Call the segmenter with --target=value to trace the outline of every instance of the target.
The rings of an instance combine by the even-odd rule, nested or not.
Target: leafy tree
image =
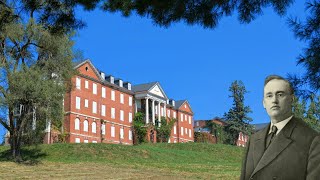
[[[32,126],[35,109],[37,118],[37,127],[42,130],[48,120],[58,127],[62,125],[63,114],[62,103],[65,92],[71,89],[71,77],[75,74],[72,63],[73,55],[72,47],[73,43],[71,39],[73,33],[73,29],[80,27],[80,22],[74,18],[74,13],[73,9],[76,5],[82,3],[77,1],[70,3],[67,1],[46,1],[26,0],[20,1],[0,0],[0,107],[2,111],[0,122],[10,133],[10,142],[12,155],[15,161],[22,161],[20,149],[22,145],[30,143],[30,139],[34,138],[37,133]]]
[[[170,137],[171,132],[175,122],[178,121],[174,118],[171,118],[168,122],[167,119],[165,117],[161,117],[161,126],[156,128],[157,134],[157,141],[160,142],[168,142],[168,141]]]
[[[306,110],[306,102],[303,98],[301,102],[300,102],[298,97],[296,97],[294,98],[293,107],[293,113],[295,117],[302,119],[304,119],[304,117],[306,112],[305,108]]]
[[[209,128],[210,130],[210,134],[214,135],[215,138],[217,143],[224,143],[226,139],[226,133],[223,126],[219,124],[215,123],[211,120],[210,121],[206,121],[206,123],[205,127]]]
[[[252,134],[253,127],[248,123],[252,121],[252,119],[247,114],[251,112],[252,112],[249,106],[245,106],[244,103],[244,96],[247,92],[244,85],[241,81],[233,81],[229,89],[231,93],[229,97],[233,98],[233,105],[231,109],[228,111],[229,112],[224,114],[224,119],[226,120],[227,124],[225,128],[228,135],[227,136],[226,143],[230,144],[235,145],[240,131],[248,135]]]
[[[320,96],[318,96],[318,101],[313,94],[312,96],[311,94],[311,98],[309,106],[307,111],[306,114],[305,120],[311,127],[320,132],[320,110],[319,106],[320,104],[319,99],[320,101]]]
[[[138,112],[137,112],[134,117],[133,124],[133,130],[134,140],[134,144],[140,144],[144,142],[146,142],[146,138],[147,130],[145,124],[144,117],[145,117],[144,113]]]

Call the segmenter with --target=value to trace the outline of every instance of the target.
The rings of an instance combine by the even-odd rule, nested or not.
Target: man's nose
[[[278,96],[274,95],[276,96],[273,96],[272,101],[274,103],[278,103],[279,101],[278,100]]]

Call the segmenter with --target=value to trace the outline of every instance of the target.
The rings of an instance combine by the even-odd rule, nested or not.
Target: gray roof
[[[156,84],[159,82],[149,82],[151,83],[140,84],[132,86],[132,91],[135,92],[147,91]]]
[[[179,101],[175,101],[175,108],[177,109],[187,100],[177,100]]]

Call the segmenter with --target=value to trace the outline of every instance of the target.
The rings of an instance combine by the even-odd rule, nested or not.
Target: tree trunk
[[[10,132],[10,137],[11,141],[10,142],[11,146],[11,150],[12,156],[14,161],[19,162],[23,161],[22,160],[21,153],[21,143],[19,142],[20,140],[19,141],[20,137],[19,139],[18,134],[15,129],[14,131],[13,129],[13,133]]]

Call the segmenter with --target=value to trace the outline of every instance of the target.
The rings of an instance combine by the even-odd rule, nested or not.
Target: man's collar
[[[277,123],[273,124],[271,120],[271,123],[269,131],[269,135],[271,132],[271,128],[273,125],[277,127],[277,133],[275,134],[278,134],[285,126],[292,118],[293,116],[292,114],[290,117],[284,120]]]

